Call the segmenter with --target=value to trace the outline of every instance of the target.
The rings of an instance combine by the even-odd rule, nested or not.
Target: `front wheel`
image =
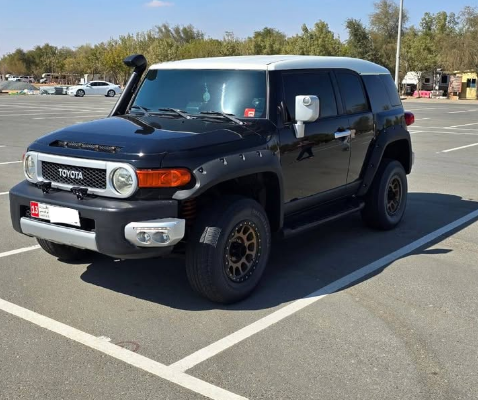
[[[84,97],[85,93],[85,91],[81,89],[80,89],[76,92],[76,96],[79,97]]]
[[[203,210],[196,222],[189,240],[186,255],[186,267],[188,279],[193,289],[203,296],[212,301],[225,304],[236,302],[245,298],[251,293],[258,283],[265,269],[269,256],[271,237],[269,223],[264,210],[256,201],[247,198],[231,196],[226,196],[211,207]]]
[[[373,228],[384,230],[389,230],[394,228],[399,224],[403,217],[406,208],[408,193],[407,177],[402,164],[396,160],[384,159],[381,164],[374,179],[373,183],[365,199],[365,206],[362,211],[362,218],[367,225]]]
[[[76,260],[80,260],[84,258],[89,254],[88,250],[81,249],[74,247],[66,245],[56,243],[43,239],[37,238],[37,242],[42,248],[44,250],[51,255],[61,260],[67,261]]]

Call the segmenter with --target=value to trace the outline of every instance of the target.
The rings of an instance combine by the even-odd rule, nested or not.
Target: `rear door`
[[[97,94],[102,95],[106,95],[106,94],[109,89],[109,84],[106,82],[98,82],[97,90]]]
[[[349,163],[349,147],[342,137],[337,138],[337,133],[346,131],[349,123],[349,115],[342,115],[342,107],[338,104],[331,72],[322,70],[298,71],[291,70],[282,72],[283,102],[289,116],[289,121],[280,131],[280,149],[286,202],[302,199],[340,187],[346,184],[347,174]],[[304,138],[297,139],[292,125],[295,121],[295,99],[296,95],[317,95],[320,100],[320,115],[317,121],[305,124],[305,134]]]
[[[347,126],[351,133],[346,142],[350,145],[350,162],[347,179],[347,183],[352,183],[359,180],[361,173],[371,141],[374,137],[374,120],[370,105],[367,98],[361,76],[351,71],[346,70],[336,71],[337,80],[342,100],[344,111],[348,117],[348,122]]]

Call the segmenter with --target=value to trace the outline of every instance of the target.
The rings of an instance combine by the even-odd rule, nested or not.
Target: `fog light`
[[[165,244],[163,243],[168,243],[170,240],[170,236],[166,233],[161,232],[157,232],[153,234],[153,240],[158,243]]]
[[[141,242],[142,243],[147,244],[151,242],[151,236],[149,233],[145,232],[138,232],[137,235],[137,240]]]

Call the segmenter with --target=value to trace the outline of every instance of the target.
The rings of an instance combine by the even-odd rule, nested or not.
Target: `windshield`
[[[152,111],[168,108],[182,110],[190,114],[195,115],[210,111],[220,112],[234,115],[241,118],[266,118],[266,71],[230,70],[150,70],[147,75],[132,105]]]

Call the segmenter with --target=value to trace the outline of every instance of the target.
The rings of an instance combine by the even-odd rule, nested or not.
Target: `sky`
[[[205,33],[207,37],[221,38],[226,31],[231,31],[243,39],[266,26],[278,29],[288,35],[299,33],[301,25],[305,23],[311,27],[319,18],[328,23],[331,30],[343,39],[347,37],[344,25],[347,18],[356,18],[366,23],[370,14],[373,10],[373,0],[190,0],[0,0],[0,57],[20,47],[26,50],[47,43],[57,46],[75,47],[86,43],[95,44],[123,34],[145,31],[163,23],[186,25],[191,24]],[[404,0],[405,8],[409,11],[410,20],[409,24],[417,24],[426,11],[433,13],[440,11],[454,12],[458,13],[465,5],[474,5],[476,0]]]

